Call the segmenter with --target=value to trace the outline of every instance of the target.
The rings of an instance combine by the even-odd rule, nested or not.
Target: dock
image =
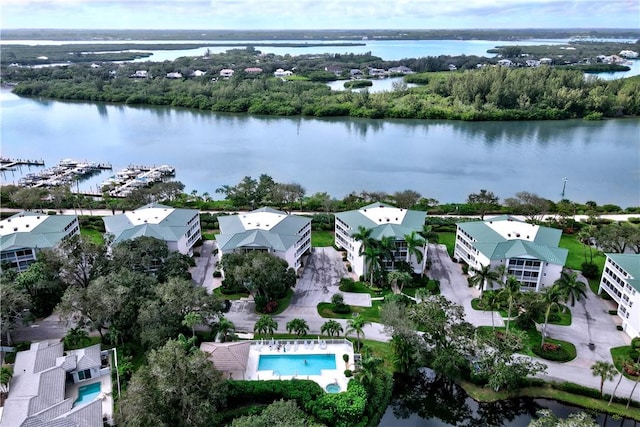
[[[138,188],[148,187],[154,183],[161,182],[170,177],[175,176],[175,168],[169,165],[153,166],[129,165],[127,168],[123,169],[113,176],[103,182],[101,186],[102,191],[108,192],[108,194],[114,197],[124,197],[128,195],[133,191]]]
[[[20,166],[34,166],[43,167],[45,164],[44,160],[15,159],[5,158],[0,158],[0,171],[4,171],[11,170],[15,167]]]
[[[70,159],[64,159],[55,166],[36,173],[27,174],[18,181],[18,186],[30,188],[51,187],[70,185],[75,181],[96,173],[102,170],[108,170],[113,169],[111,165],[107,163],[81,162]]]

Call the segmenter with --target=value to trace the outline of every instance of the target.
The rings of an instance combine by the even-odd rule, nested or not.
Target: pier
[[[18,159],[0,158],[0,171],[4,171],[11,170],[17,166],[37,166],[41,167],[45,165],[44,160],[38,160]]]
[[[57,166],[35,173],[27,174],[18,181],[18,185],[22,187],[34,188],[45,187],[52,187],[66,185],[71,185],[74,181],[103,170],[108,170],[113,169],[111,165],[107,163],[81,162],[70,159],[65,159],[59,162]]]
[[[175,168],[169,165],[153,166],[130,165],[126,168],[118,172],[115,176],[111,177],[102,183],[101,188],[110,195],[114,197],[123,197],[128,195],[137,188],[147,187],[157,182],[162,182],[168,177],[175,176]]]

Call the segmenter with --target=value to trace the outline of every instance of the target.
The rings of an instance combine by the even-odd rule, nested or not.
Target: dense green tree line
[[[581,72],[543,67],[532,69],[512,69],[505,67],[486,67],[482,69],[457,73],[440,73],[427,76],[425,85],[409,89],[400,86],[396,90],[380,93],[331,91],[327,85],[305,81],[287,81],[266,77],[244,79],[239,76],[214,82],[198,79],[172,81],[164,78],[134,79],[119,77],[105,80],[103,75],[79,76],[70,70],[60,70],[50,73],[50,78],[19,82],[14,91],[19,95],[51,98],[184,107],[210,111],[287,116],[299,115],[320,117],[341,116],[372,118],[450,119],[461,120],[509,120],[562,119],[582,117],[595,113],[607,117],[640,114],[640,77],[611,81],[587,81]]]

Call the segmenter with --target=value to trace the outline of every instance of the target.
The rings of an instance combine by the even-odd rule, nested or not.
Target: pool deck
[[[112,384],[110,375],[102,375],[101,377],[92,379],[78,383],[67,383],[65,390],[65,399],[73,399],[75,403],[79,396],[79,389],[80,387],[100,382],[101,384],[100,394],[95,399],[102,399],[102,414],[109,420],[113,420],[113,407],[114,405],[112,393]]]
[[[311,380],[317,383],[324,389],[330,384],[339,384],[341,391],[346,391],[349,380],[344,374],[345,369],[353,369],[354,353],[352,344],[348,341],[343,339],[324,339],[320,340],[312,339],[305,340],[274,340],[254,341],[250,348],[245,376],[245,380],[279,380],[302,379]],[[321,375],[277,375],[271,370],[257,371],[260,355],[279,355],[334,354],[336,359],[336,369],[329,370],[325,369],[321,370]],[[349,355],[348,368],[343,359],[344,353]]]

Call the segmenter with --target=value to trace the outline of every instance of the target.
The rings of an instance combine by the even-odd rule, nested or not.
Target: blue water
[[[79,387],[79,393],[78,391],[79,396],[77,400],[75,401],[74,405],[84,404],[93,401],[101,391],[101,382],[90,384]]]
[[[320,375],[322,369],[332,370],[336,370],[336,365],[335,354],[318,354],[296,355],[286,355],[260,355],[258,366],[258,371],[265,370],[273,370],[275,375]]]

